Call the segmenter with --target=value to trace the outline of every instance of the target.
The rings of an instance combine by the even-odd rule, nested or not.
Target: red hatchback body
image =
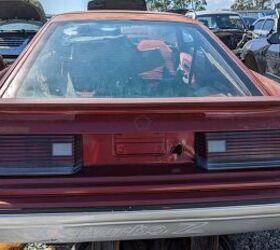
[[[276,228],[280,226],[280,88],[276,83],[250,71],[209,31],[198,22],[179,15],[142,12],[103,12],[74,13],[57,16],[44,26],[25,51],[1,79],[0,124],[0,241],[28,242],[32,241],[61,242],[96,241],[174,237],[221,234]]]

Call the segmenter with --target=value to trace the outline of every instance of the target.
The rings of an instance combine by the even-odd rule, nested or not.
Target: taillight
[[[213,132],[197,133],[195,137],[196,161],[198,166],[211,170],[237,169],[250,168],[261,168],[280,167],[280,130],[273,130],[269,131],[252,131],[230,132]]]
[[[82,159],[81,155],[81,137],[72,135],[32,135],[28,136],[18,135],[0,135],[0,175],[4,176],[15,175],[58,175],[71,174],[77,172],[81,167],[81,163]]]

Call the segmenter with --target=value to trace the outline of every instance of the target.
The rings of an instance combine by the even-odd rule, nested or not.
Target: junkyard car
[[[192,12],[185,14],[189,17],[196,19],[201,22],[216,34],[231,50],[235,50],[242,47],[244,43],[243,39],[247,39],[247,36],[249,36],[248,28],[245,22],[239,14],[235,12],[225,11],[200,11],[193,13]]]
[[[5,63],[12,63],[24,49],[40,28],[46,20],[44,12],[41,5],[38,1],[34,0],[0,0],[0,53],[3,57]]]
[[[264,74],[276,81],[280,82],[280,31],[279,31],[270,35],[270,36],[252,40],[245,44],[242,50],[241,58],[248,67],[253,70],[262,74]]]
[[[225,234],[276,228],[280,226],[280,158],[280,133],[279,86],[272,81],[247,69],[221,41],[199,22],[180,15],[143,12],[116,12],[99,12],[75,13],[56,16],[40,30],[24,52],[1,79],[0,128],[0,240],[4,242],[69,242],[164,238]]]
[[[144,0],[117,0],[119,1],[111,0],[91,0],[89,1],[88,2],[88,10],[134,10],[145,11],[147,10],[146,1]]]
[[[270,34],[276,31],[277,31],[277,19],[273,17],[269,16],[267,17],[263,17],[259,19],[253,24],[251,28],[253,32],[253,38],[259,38],[266,37]]]

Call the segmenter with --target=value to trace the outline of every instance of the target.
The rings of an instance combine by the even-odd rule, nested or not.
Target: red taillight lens
[[[33,135],[29,136],[15,135],[0,135],[0,175],[4,176],[15,175],[54,175],[71,174],[77,172],[81,167],[81,163],[82,159],[81,154],[81,136],[65,135]]]
[[[253,168],[259,168],[280,167],[280,130],[274,130],[270,131],[251,131],[229,132],[215,132],[197,133],[195,137],[196,159],[198,165],[209,170],[215,170]]]

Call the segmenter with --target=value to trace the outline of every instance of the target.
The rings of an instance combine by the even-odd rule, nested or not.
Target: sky
[[[40,0],[40,1],[42,4],[46,13],[49,14],[57,14],[63,12],[79,11],[86,10],[87,8],[87,4],[88,0]]]
[[[40,0],[42,3],[46,13],[49,14],[56,14],[60,12],[64,12],[86,10],[88,0]],[[235,0],[207,0],[208,4],[207,9],[210,10],[228,9],[232,4]]]
[[[207,2],[208,4],[207,9],[210,10],[227,9],[229,9],[232,4],[233,4],[234,0],[208,0]]]
[[[86,10],[88,0],[40,0],[47,14],[56,14],[62,12],[64,12]],[[235,0],[207,0],[208,4],[207,9],[212,10],[222,9],[229,8],[233,2]]]

